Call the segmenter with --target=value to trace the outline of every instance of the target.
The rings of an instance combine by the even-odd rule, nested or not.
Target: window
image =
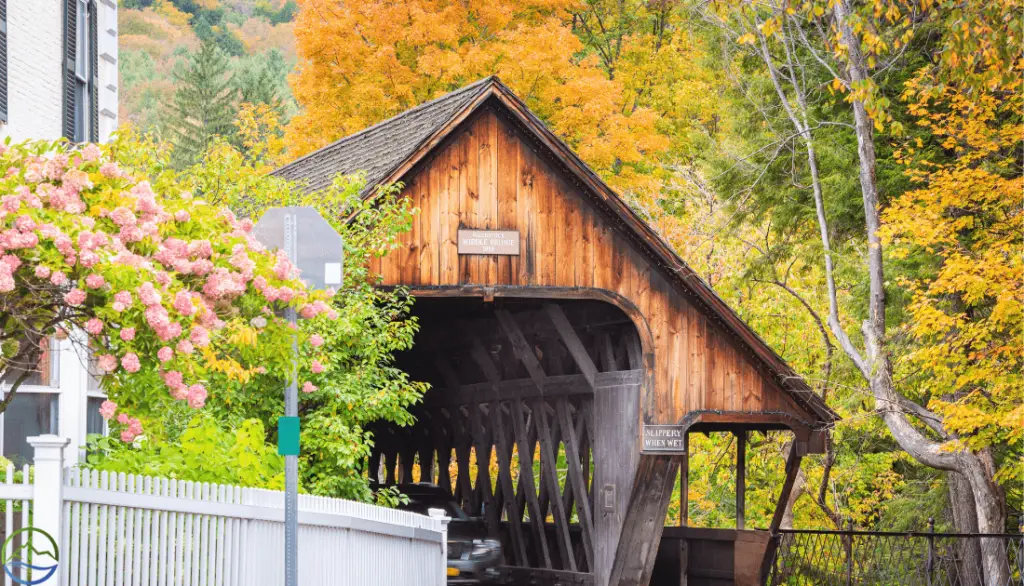
[[[74,141],[79,142],[85,142],[90,140],[92,85],[91,58],[92,50],[90,37],[92,13],[90,4],[84,0],[78,0],[76,35],[75,84],[75,126]]]
[[[6,4],[7,0],[0,0],[0,122],[4,123],[8,122],[8,78],[7,55],[7,25]]]
[[[106,399],[102,397],[91,396],[87,398],[86,413],[86,435],[96,434],[103,435],[106,433],[106,423],[100,414],[99,410],[101,406]]]
[[[57,387],[59,383],[59,360],[53,359],[53,340],[47,339],[42,342],[42,352],[37,368],[33,369],[28,378],[22,383],[22,387],[29,386]],[[5,370],[0,378],[0,383],[7,385],[13,384],[25,370],[13,367]]]
[[[27,443],[27,438],[44,434],[58,433],[58,395],[53,393],[27,393],[19,392],[12,400],[3,414],[3,456],[10,460],[19,467],[25,464],[31,464],[33,459],[33,448]]]
[[[96,141],[98,137],[98,85],[97,8],[94,0],[64,0],[65,36],[64,44],[66,67],[64,94],[64,136],[76,142]]]

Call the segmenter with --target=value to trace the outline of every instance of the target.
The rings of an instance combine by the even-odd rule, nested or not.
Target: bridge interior
[[[428,381],[432,387],[421,404],[412,409],[417,423],[406,428],[384,423],[374,426],[375,446],[368,466],[372,479],[382,486],[431,481],[444,489],[503,546],[505,573],[513,583],[560,584],[602,584],[607,580],[638,459],[639,394],[642,380],[641,344],[632,321],[616,307],[600,301],[502,298],[486,301],[481,298],[420,298],[414,308],[421,325],[414,349],[399,356],[399,365],[415,380]]]

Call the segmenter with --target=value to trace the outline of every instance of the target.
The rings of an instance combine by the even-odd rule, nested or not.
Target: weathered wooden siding
[[[800,419],[809,418],[741,348],[722,326],[694,307],[642,250],[553,166],[524,134],[503,118],[488,110],[470,119],[424,161],[404,176],[405,191],[420,211],[411,230],[400,238],[400,247],[370,267],[382,276],[382,284],[427,287],[468,285],[595,288],[614,292],[635,305],[651,334],[644,352],[653,353],[653,393],[646,389],[642,404],[647,422],[675,423],[689,411],[708,410],[788,412]],[[521,232],[521,256],[457,255],[457,231],[460,227],[475,229],[513,229]]]

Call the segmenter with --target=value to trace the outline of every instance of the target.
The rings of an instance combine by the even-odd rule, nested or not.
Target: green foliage
[[[234,80],[239,92],[240,103],[265,104],[273,107],[280,117],[285,111],[285,97],[291,95],[285,80],[290,68],[281,51],[274,49],[265,52],[244,57],[235,64]],[[293,105],[287,104],[291,110]]]
[[[203,43],[198,52],[177,68],[174,75],[177,85],[173,98],[168,107],[167,125],[174,148],[174,162],[176,166],[183,167],[199,161],[201,156],[213,143],[217,137],[229,137],[233,134],[234,106],[237,94],[226,55],[213,43],[208,41]]]
[[[174,478],[181,480],[227,484],[261,488],[284,489],[284,458],[276,453],[274,446],[266,443],[266,434],[263,423],[256,419],[245,419],[236,426],[226,430],[211,413],[202,413],[192,417],[176,442],[163,442],[144,436],[137,438],[134,444],[127,444],[110,437],[90,435],[87,441],[87,467],[117,473],[138,474]]]
[[[275,8],[272,3],[267,0],[259,0],[256,4],[254,11],[254,15],[264,17],[272,24],[280,24],[293,21],[298,11],[298,3],[294,0],[286,0],[279,8]]]
[[[379,488],[374,494],[375,500],[375,504],[390,508],[396,508],[401,505],[409,504],[409,497],[403,494],[394,486]]]
[[[330,331],[322,331],[324,342],[315,355],[326,368],[308,379],[320,390],[301,397],[300,414],[302,422],[300,473],[304,489],[314,494],[371,501],[375,498],[359,468],[369,454],[373,439],[364,426],[379,419],[409,426],[414,421],[407,408],[422,397],[427,385],[413,381],[394,365],[393,353],[410,348],[418,323],[409,316],[412,300],[404,290],[385,291],[374,288],[368,278],[366,264],[372,256],[383,254],[393,246],[397,235],[409,228],[413,212],[407,199],[400,197],[396,185],[381,191],[372,203],[360,197],[365,181],[359,176],[338,178],[333,187],[314,196],[281,179],[266,175],[261,167],[225,141],[219,140],[202,156],[202,162],[179,170],[170,163],[170,146],[151,135],[123,134],[114,145],[122,166],[135,172],[146,172],[156,188],[173,185],[186,189],[212,203],[233,208],[239,214],[255,220],[269,207],[288,205],[313,205],[343,236],[346,248],[344,284],[331,303],[339,316]],[[194,431],[220,436],[238,429],[249,420],[258,420],[267,431],[264,441],[275,444],[277,417],[283,413],[283,384],[280,378],[260,375],[245,385],[225,385],[210,393],[217,399],[206,405],[218,431],[205,424]],[[122,449],[145,449],[156,460],[185,452],[186,435],[195,427],[187,410],[166,408],[152,434],[147,432],[148,447]],[[143,470],[146,457],[117,456],[131,470]],[[359,210],[358,220],[346,224],[342,219]],[[93,465],[105,467],[103,451]],[[160,383],[138,378],[136,385]],[[314,357],[303,356],[303,365]]]

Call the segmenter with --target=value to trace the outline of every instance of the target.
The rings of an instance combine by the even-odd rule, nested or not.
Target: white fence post
[[[451,519],[443,509],[429,508],[428,513],[429,517],[437,519],[441,522],[442,532],[441,538],[442,566],[445,572],[447,572],[447,562],[448,556],[447,539],[448,525]],[[440,584],[445,584],[447,581],[447,573],[441,579]]]
[[[32,527],[46,532],[59,547],[61,543],[61,513],[63,509],[63,473],[64,449],[71,440],[54,435],[43,435],[28,438],[28,442],[34,449],[34,481],[32,510],[33,514]],[[61,583],[62,566],[58,565],[57,571],[45,581],[32,583],[48,586],[56,586]],[[43,542],[41,535],[35,534],[32,537],[34,548],[39,551],[50,550],[50,544]],[[66,552],[55,552],[66,560]]]

